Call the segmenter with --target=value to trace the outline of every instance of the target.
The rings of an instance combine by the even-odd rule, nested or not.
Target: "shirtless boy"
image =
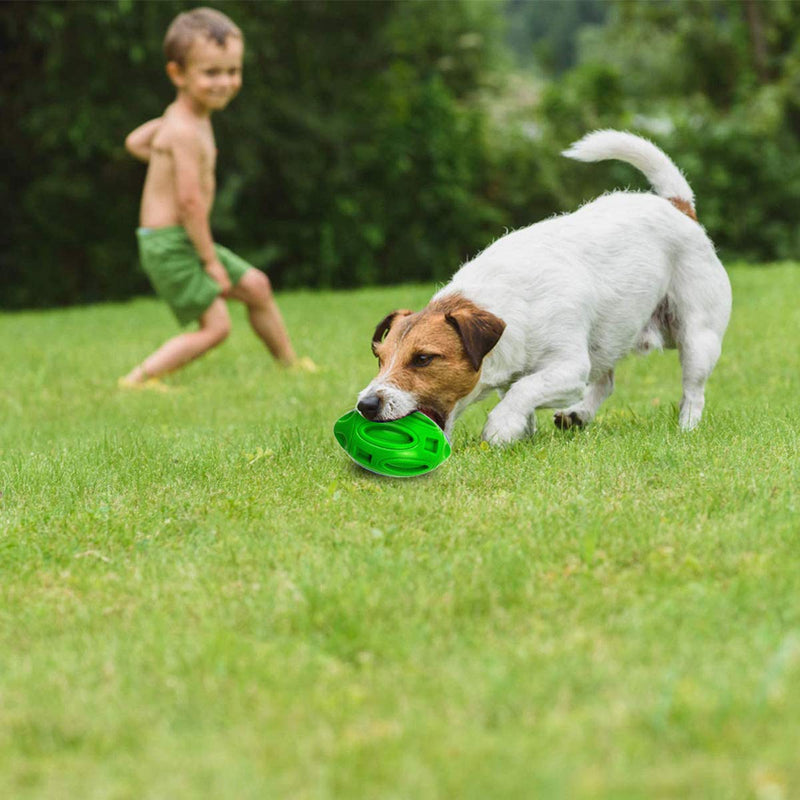
[[[166,72],[178,91],[176,99],[159,118],[148,121],[129,134],[125,143],[129,153],[149,164],[141,202],[140,227],[137,233],[141,263],[158,295],[167,301],[181,326],[197,320],[200,328],[172,338],[119,381],[122,388],[163,387],[156,378],[180,367],[222,342],[230,331],[230,318],[224,297],[245,303],[251,326],[280,364],[314,370],[313,361],[296,358],[267,276],[224,247],[214,243],[209,222],[215,190],[216,149],[210,115],[225,108],[241,89],[244,42],[240,29],[225,15],[207,7],[180,14],[169,27],[165,38]]]

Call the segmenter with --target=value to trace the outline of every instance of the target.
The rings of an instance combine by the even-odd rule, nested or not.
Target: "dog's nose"
[[[375,420],[381,405],[381,399],[376,393],[365,397],[360,400],[357,405],[357,410],[366,418],[370,420]]]

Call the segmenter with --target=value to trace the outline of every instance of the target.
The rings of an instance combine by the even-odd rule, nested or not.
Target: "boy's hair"
[[[164,41],[164,51],[167,62],[173,61],[184,67],[188,53],[194,40],[199,36],[204,36],[217,42],[220,46],[224,46],[228,37],[232,36],[243,40],[241,29],[224,14],[212,8],[200,7],[178,15],[169,26]]]

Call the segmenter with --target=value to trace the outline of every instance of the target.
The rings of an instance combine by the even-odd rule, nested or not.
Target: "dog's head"
[[[367,419],[383,421],[396,419],[420,410],[449,433],[452,426],[451,416],[457,402],[471,393],[479,379],[483,359],[497,343],[506,327],[501,319],[462,297],[455,295],[433,302],[419,313],[403,310],[395,311],[379,323],[373,335],[372,348],[379,361],[379,375],[360,393],[357,408]]]

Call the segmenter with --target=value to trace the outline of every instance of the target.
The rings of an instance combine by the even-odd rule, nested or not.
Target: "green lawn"
[[[332,426],[376,370],[368,341],[376,321],[396,306],[420,307],[432,293],[426,285],[345,293],[291,293],[278,297],[298,349],[324,367],[320,375],[285,374],[269,361],[236,308],[233,335],[223,347],[171,379],[172,394],[120,393],[114,380],[175,330],[166,309],[154,301],[0,316],[0,795],[9,798],[726,798],[786,799],[800,795],[800,265],[733,269],[734,312],[721,361],[709,384],[705,419],[691,435],[678,431],[679,369],[675,353],[626,360],[618,372],[616,393],[584,432],[557,432],[543,411],[536,439],[499,452],[480,445],[479,432],[491,404],[472,407],[457,426],[452,459],[430,476],[402,481],[375,477],[354,467],[332,437]]]

